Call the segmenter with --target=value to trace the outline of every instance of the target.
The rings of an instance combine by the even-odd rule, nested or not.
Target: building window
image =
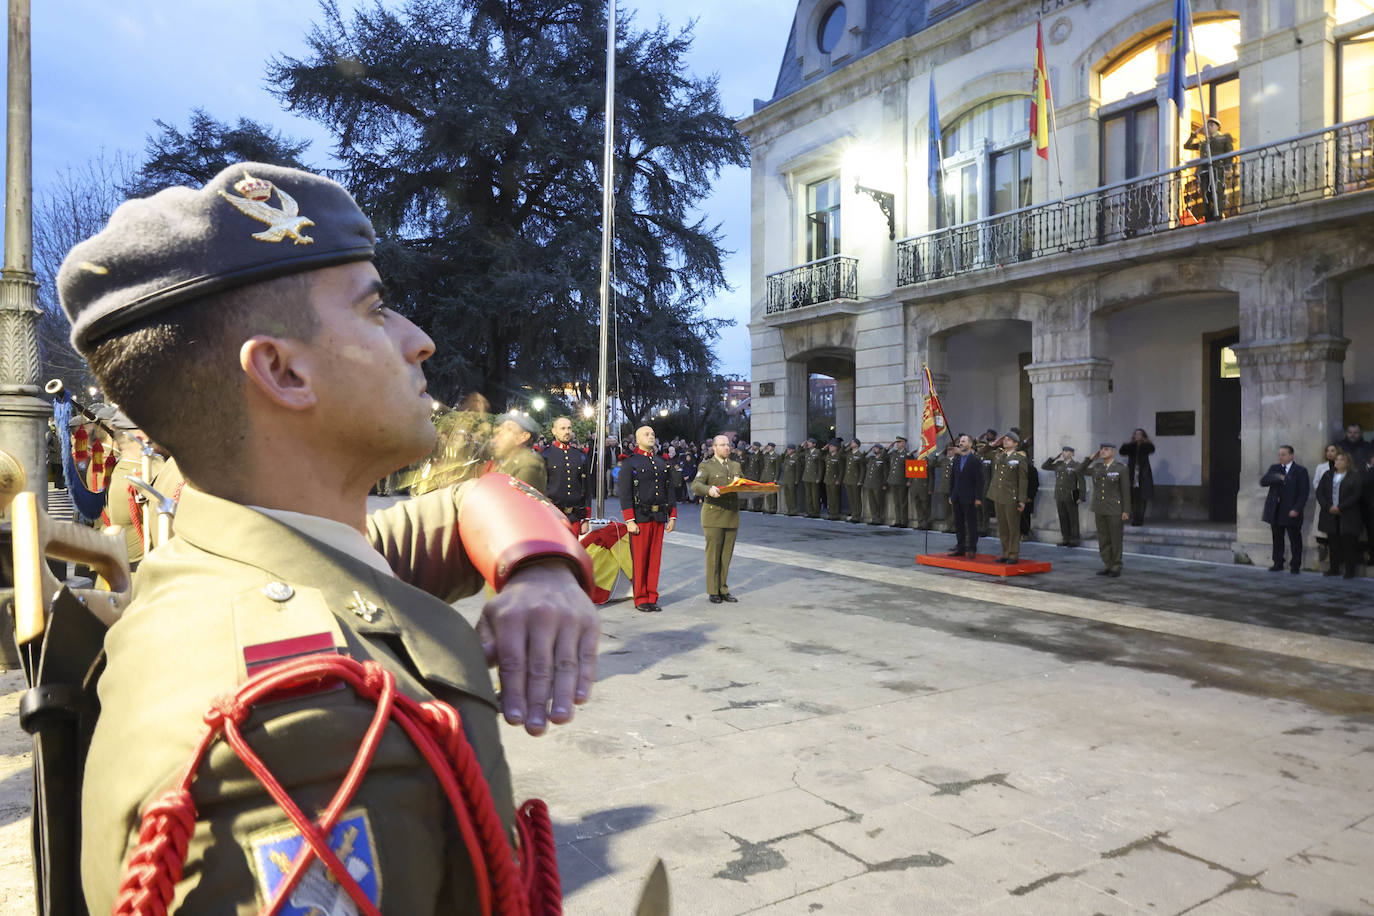
[[[831,53],[843,37],[846,23],[846,10],[843,2],[833,4],[822,17],[817,32],[817,42],[820,51],[825,54]]]
[[[1337,110],[1337,121],[1351,121],[1374,117],[1374,31],[1338,43],[1338,64],[1339,68]]]
[[[1159,80],[1168,73],[1171,45],[1171,29],[1167,28],[1135,47],[1101,72],[1099,99],[1101,105],[1108,105],[1137,94],[1154,95],[1159,85]],[[1198,67],[1205,69],[1234,63],[1238,60],[1237,49],[1240,39],[1240,23],[1238,18],[1196,22],[1193,29]],[[1188,55],[1187,71],[1197,85],[1192,53]]]
[[[1240,378],[1240,373],[1237,357],[1233,347],[1225,346],[1220,349],[1218,372],[1218,378],[1225,379]]]
[[[1198,92],[1196,88],[1189,88],[1190,113],[1189,131],[1202,131],[1206,116],[1216,117],[1220,122],[1221,132],[1230,134],[1238,150],[1240,145],[1239,105],[1240,82],[1237,75],[1203,83],[1201,91],[1202,99],[1207,108],[1207,115],[1198,110]],[[1198,152],[1184,149],[1183,144],[1187,139],[1187,134],[1179,138],[1178,163],[1198,157]]]
[[[807,185],[807,260],[812,261],[840,254],[840,184],[838,176]]]
[[[1335,24],[1339,26],[1362,18],[1374,12],[1374,0],[1336,0],[1334,8]]]
[[[1104,118],[1102,122],[1102,184],[1109,185],[1158,171],[1159,143],[1159,107],[1153,102]]]
[[[1031,201],[1031,179],[1029,135],[1029,96],[1004,96],[979,104],[942,129],[944,141],[942,148],[943,194],[937,202],[936,225],[941,227],[962,224],[1029,205]]]

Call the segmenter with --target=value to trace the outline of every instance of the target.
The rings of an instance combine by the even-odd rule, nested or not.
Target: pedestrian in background
[[[1080,464],[1079,471],[1092,482],[1092,507],[1098,532],[1099,552],[1105,567],[1097,574],[1115,577],[1121,576],[1124,532],[1124,522],[1130,518],[1130,492],[1128,467],[1117,460],[1115,446],[1111,443],[1101,443],[1100,448]]]
[[[1281,572],[1284,568],[1284,541],[1286,536],[1290,545],[1291,561],[1290,570],[1292,574],[1299,574],[1302,560],[1302,515],[1310,490],[1309,476],[1306,469],[1294,461],[1294,451],[1291,445],[1283,445],[1278,448],[1277,462],[1261,477],[1260,486],[1269,487],[1262,519],[1271,526],[1273,550],[1271,572]]]
[[[1120,454],[1127,459],[1130,485],[1130,522],[1133,527],[1142,526],[1147,506],[1153,495],[1153,482],[1150,455],[1156,450],[1143,428],[1137,428],[1133,432],[1130,440],[1121,446]]]
[[[1064,446],[1058,456],[1047,459],[1042,468],[1055,474],[1054,495],[1061,534],[1060,547],[1077,547],[1081,543],[1079,505],[1083,500],[1083,480],[1075,461],[1075,450],[1070,446]]]
[[[1314,497],[1322,478],[1334,469],[1334,460],[1341,447],[1337,444],[1333,443],[1325,446],[1322,460],[1315,469],[1312,476],[1312,484]],[[1329,540],[1321,524],[1321,515],[1319,511],[1317,521],[1317,533],[1315,539],[1318,551],[1318,566],[1325,565],[1329,560]]]
[[[1316,491],[1316,498],[1320,508],[1319,527],[1328,536],[1330,564],[1324,575],[1333,576],[1344,573],[1344,578],[1353,578],[1358,561],[1358,540],[1362,523],[1359,510],[1361,491],[1361,482],[1358,475],[1352,472],[1349,453],[1338,451],[1332,471],[1322,477]]]

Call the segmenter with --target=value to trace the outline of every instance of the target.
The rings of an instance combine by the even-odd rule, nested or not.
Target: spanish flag
[[[1029,130],[1037,154],[1042,158],[1048,160],[1050,106],[1051,102],[1049,80],[1045,60],[1041,24],[1037,22],[1036,56],[1029,121]]]
[[[619,577],[623,573],[627,580],[632,580],[633,574],[632,558],[628,538],[628,528],[623,522],[611,521],[608,525],[588,532],[580,538],[580,542],[592,560],[594,582],[590,597],[595,604],[604,604],[611,598]]]
[[[933,387],[933,382],[928,367],[923,367],[926,386],[921,429],[921,448],[916,458],[923,459],[936,450],[940,430],[947,427],[947,422],[939,399]],[[938,416],[939,423],[935,422]]]

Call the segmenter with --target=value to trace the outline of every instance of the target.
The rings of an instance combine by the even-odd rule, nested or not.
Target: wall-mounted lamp
[[[895,196],[891,193],[863,186],[856,181],[855,188],[855,194],[866,193],[876,202],[886,217],[889,228],[889,240],[895,240]]]

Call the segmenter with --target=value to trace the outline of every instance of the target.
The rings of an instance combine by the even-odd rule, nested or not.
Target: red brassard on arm
[[[499,592],[519,565],[536,559],[561,558],[568,562],[585,591],[593,587],[592,563],[589,556],[569,529],[566,520],[555,507],[531,487],[507,475],[492,473],[481,476],[467,488],[459,508],[459,533],[466,552],[479,573]]]

